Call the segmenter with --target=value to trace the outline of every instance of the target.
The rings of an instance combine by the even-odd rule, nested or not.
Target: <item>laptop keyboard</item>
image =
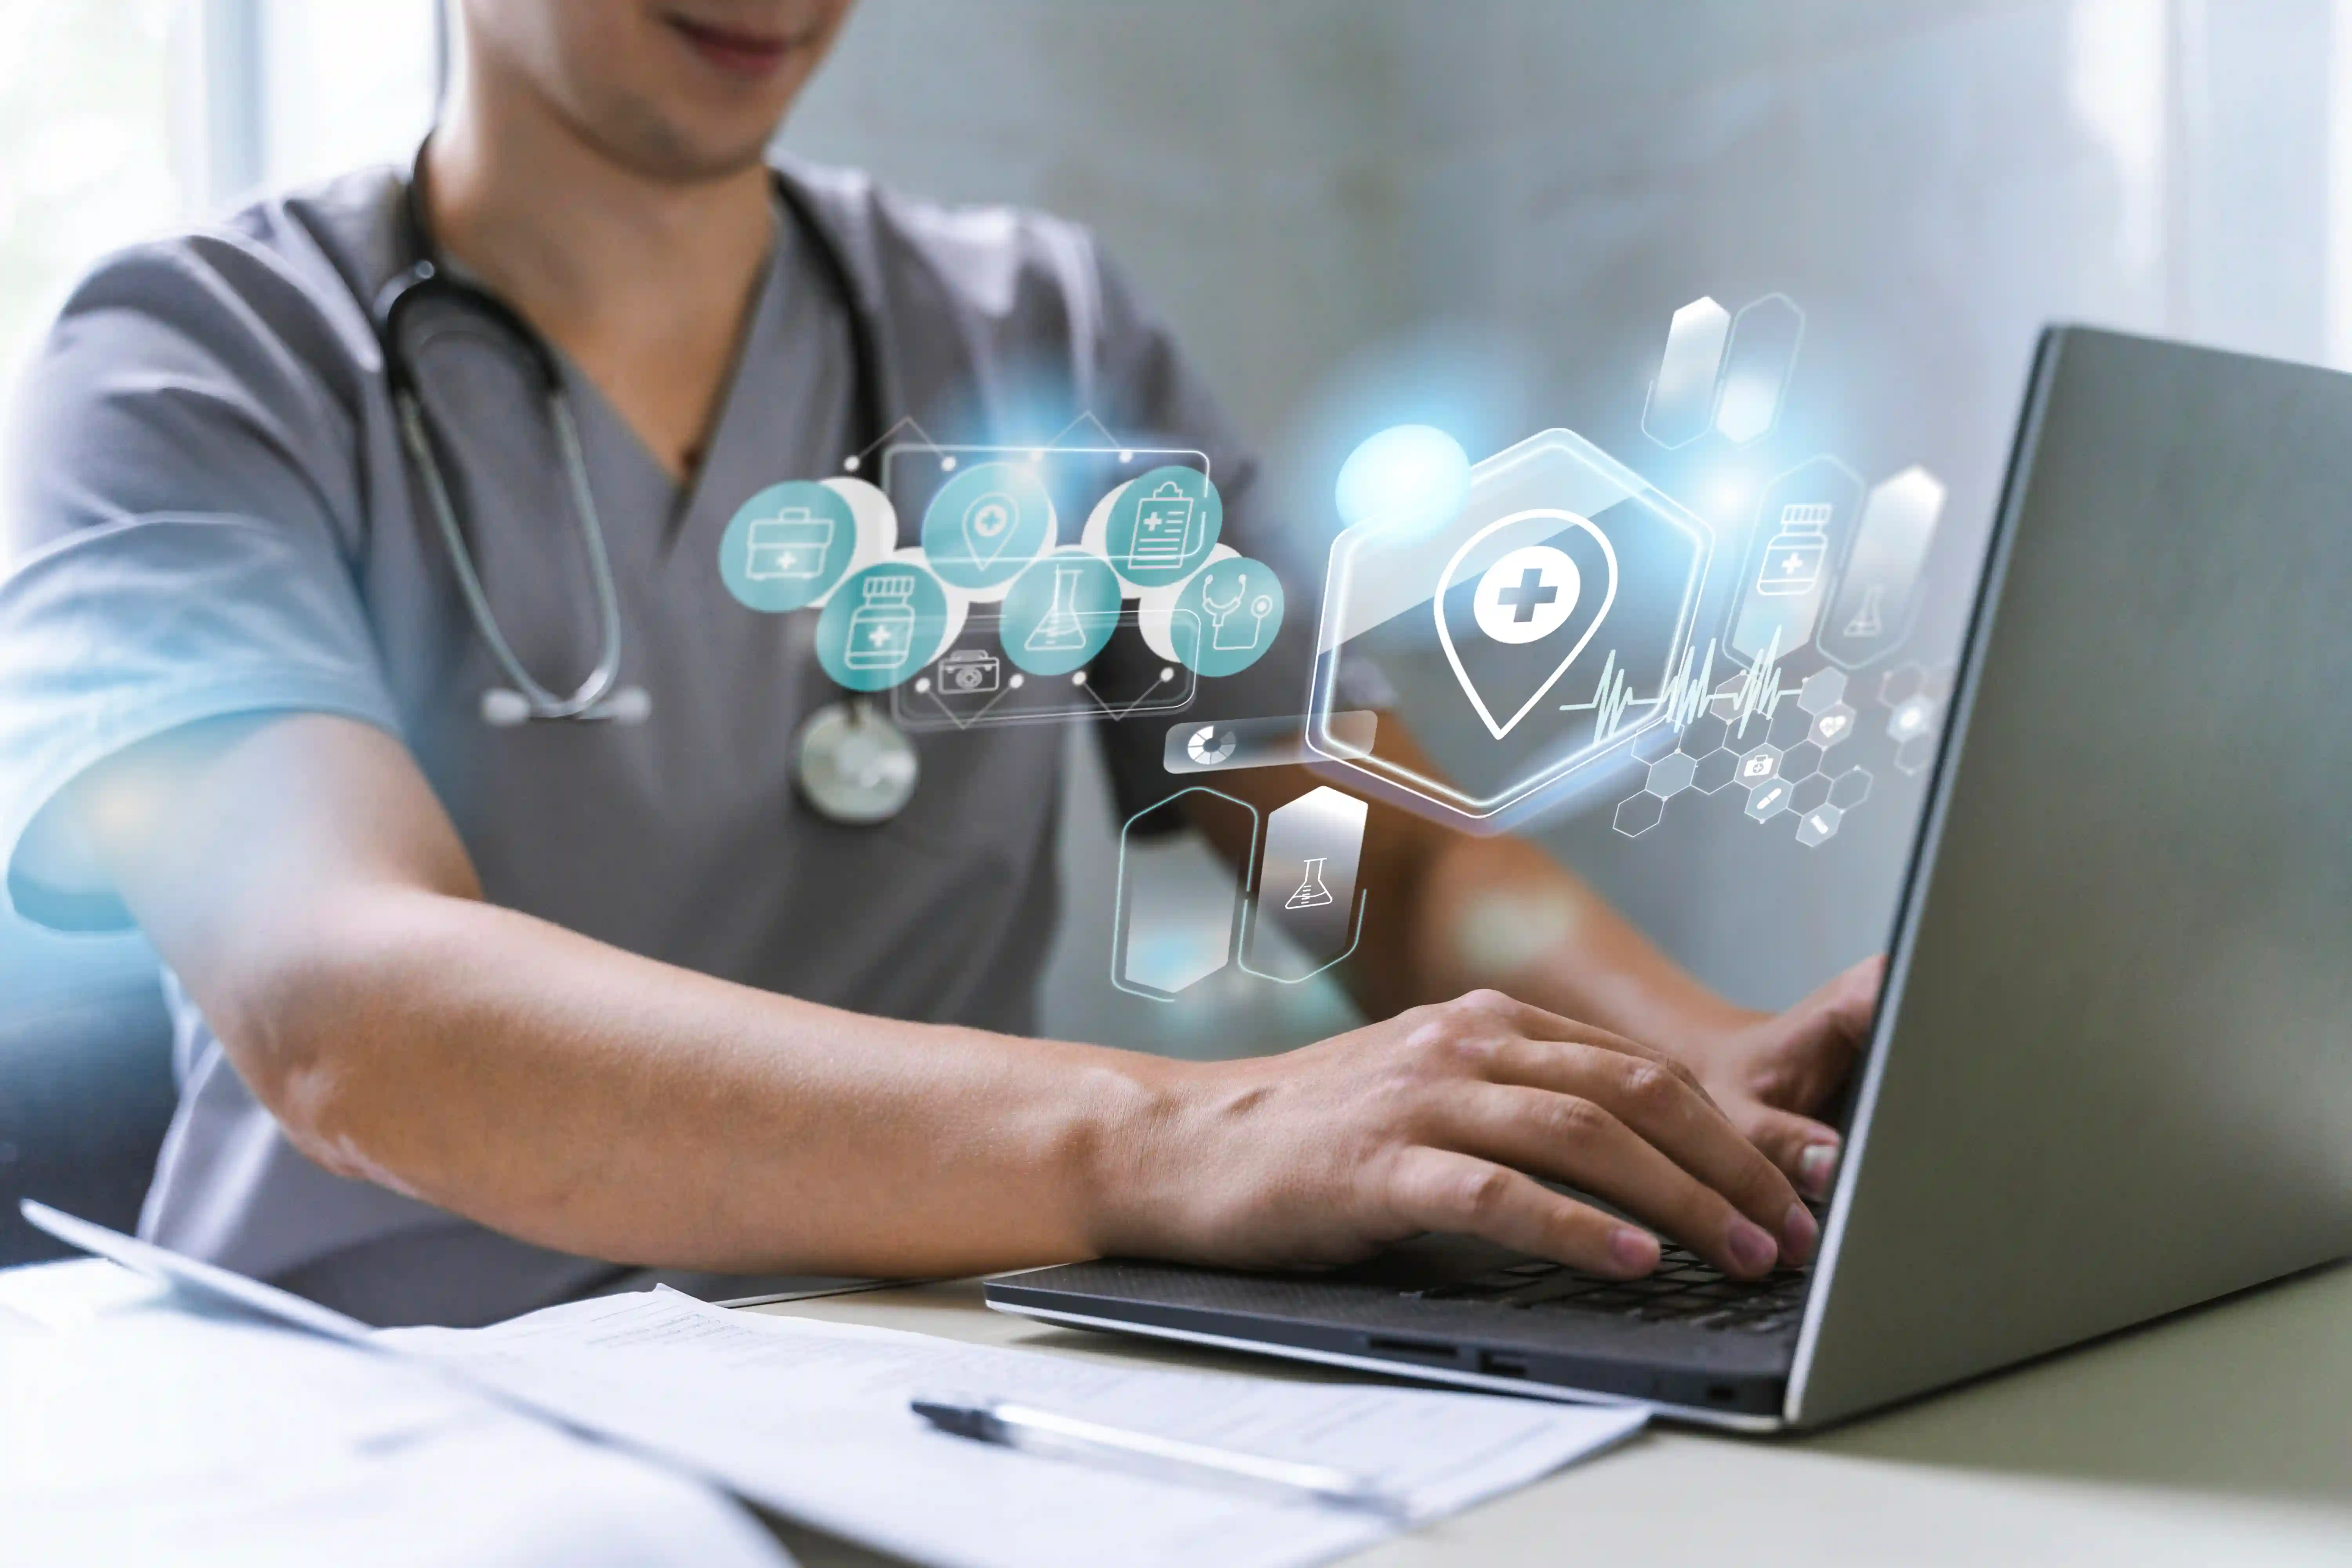
[[[1636,1280],[1614,1280],[1535,1258],[1513,1263],[1472,1279],[1403,1294],[1420,1300],[1483,1301],[1511,1309],[1573,1310],[1652,1321],[1675,1321],[1706,1329],[1765,1334],[1793,1327],[1800,1316],[1808,1276],[1803,1268],[1782,1268],[1757,1281],[1734,1280],[1683,1247],[1667,1246],[1654,1272]]]

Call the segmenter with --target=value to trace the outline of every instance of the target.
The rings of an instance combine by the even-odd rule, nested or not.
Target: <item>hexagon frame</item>
[[[1456,545],[1499,515],[1528,510],[1514,485],[1540,484],[1569,511],[1583,518],[1628,503],[1680,539],[1689,551],[1679,609],[1658,671],[1662,694],[1690,647],[1717,544],[1713,530],[1654,485],[1573,431],[1557,427],[1538,433],[1473,466],[1470,500],[1444,528],[1407,532],[1368,521],[1343,531],[1330,547],[1305,739],[1319,773],[1341,775],[1386,802],[1479,835],[1504,832],[1574,779],[1622,755],[1640,735],[1671,719],[1666,701],[1652,704],[1645,717],[1483,795],[1392,762],[1347,747],[1332,731],[1339,658],[1352,639],[1433,599],[1445,584],[1434,575],[1426,593],[1386,580],[1365,583],[1367,553],[1383,548],[1412,567],[1439,567],[1456,554]]]

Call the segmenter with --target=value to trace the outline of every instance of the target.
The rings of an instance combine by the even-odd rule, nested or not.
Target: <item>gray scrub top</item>
[[[717,541],[733,510],[767,484],[834,473],[851,441],[854,362],[841,307],[804,235],[784,221],[699,473],[685,496],[590,382],[563,367],[618,584],[626,651],[621,677],[654,697],[648,723],[484,726],[477,704],[501,679],[473,626],[399,439],[366,302],[405,264],[402,174],[380,169],[257,204],[222,223],[107,259],[74,292],[29,373],[10,483],[18,567],[0,586],[0,857],[16,912],[58,929],[118,929],[129,921],[51,802],[84,769],[138,742],[205,719],[271,710],[333,712],[381,727],[406,742],[457,825],[490,900],[635,952],[758,987],[874,1014],[1024,1032],[1057,909],[1053,852],[1062,727],[1030,724],[916,736],[922,778],[908,810],[880,827],[838,826],[805,809],[792,786],[791,743],[803,715],[839,696],[813,658],[814,611],[767,616],[737,606],[719,578]],[[1204,684],[1202,711],[1232,716],[1304,711],[1316,593],[1260,514],[1253,468],[1170,342],[1076,225],[1010,209],[942,209],[880,190],[861,174],[788,164],[849,269],[876,335],[886,420],[911,413],[940,441],[1032,440],[1088,408],[1122,438],[1205,450],[1226,503],[1224,540],[1285,572],[1293,607],[1271,652],[1245,674]],[[167,974],[183,1095],[142,1220],[145,1237],[383,1322],[484,1322],[596,1287],[614,1266],[532,1247],[389,1190],[331,1174],[299,1153],[250,1092],[194,1007]],[[518,655],[549,686],[569,690],[597,654],[593,597],[547,422],[511,344],[462,314],[424,323],[423,378],[488,596]],[[1159,765],[1167,719],[1098,726],[1129,810],[1173,792]]]

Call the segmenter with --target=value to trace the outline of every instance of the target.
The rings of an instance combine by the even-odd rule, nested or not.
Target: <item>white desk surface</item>
[[[2352,1264],[2317,1272],[1813,1436],[1741,1439],[1660,1426],[1622,1448],[1508,1497],[1349,1560],[1366,1568],[1537,1563],[1825,1568],[1846,1564],[2251,1564],[2352,1563]],[[749,1309],[876,1325],[1050,1352],[1296,1377],[1348,1376],[1295,1363],[1056,1328],[987,1311],[968,1281]],[[784,1536],[808,1568],[876,1564],[885,1559],[791,1529]]]

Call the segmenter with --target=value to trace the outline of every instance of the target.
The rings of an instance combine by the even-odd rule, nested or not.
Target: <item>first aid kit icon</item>
[[[788,508],[774,518],[752,521],[748,531],[745,577],[751,581],[782,580],[803,581],[820,577],[835,539],[835,520],[814,516],[805,508]]]

